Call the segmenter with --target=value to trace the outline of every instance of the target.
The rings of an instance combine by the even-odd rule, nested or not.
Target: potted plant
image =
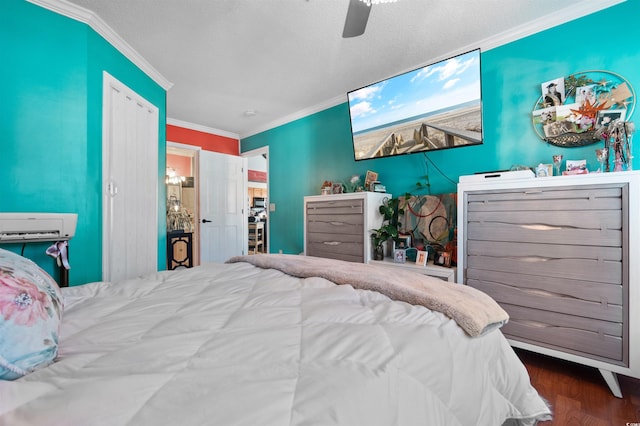
[[[384,243],[392,239],[397,238],[398,234],[397,230],[394,226],[389,224],[385,224],[380,228],[372,230],[372,234],[371,236],[373,244],[373,254],[374,260],[383,260],[384,256]]]
[[[388,200],[379,207],[379,211],[383,218],[381,228],[373,229],[371,235],[374,253],[373,254],[374,260],[383,260],[384,254],[384,250],[383,246],[387,241],[396,240],[398,237],[399,232],[398,231],[401,226],[399,219],[400,215],[404,215],[404,209],[400,207],[401,200],[397,198],[388,199]]]

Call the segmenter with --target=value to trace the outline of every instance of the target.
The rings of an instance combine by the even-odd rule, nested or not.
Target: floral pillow
[[[55,281],[32,261],[9,251],[0,249],[0,380],[13,380],[51,363],[57,354],[59,332],[63,307],[61,291]]]

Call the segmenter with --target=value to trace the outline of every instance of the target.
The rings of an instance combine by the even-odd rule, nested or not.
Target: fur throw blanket
[[[431,310],[440,312],[451,318],[472,337],[482,335],[500,327],[508,321],[508,315],[491,297],[476,289],[464,285],[447,282],[437,278],[399,269],[391,269],[383,266],[357,263],[307,256],[275,254],[252,255],[231,257],[226,263],[247,262],[261,268],[278,270],[292,276],[301,278],[318,277],[324,278],[338,284],[346,284],[358,289],[377,291],[392,299],[406,302],[415,305],[421,305]]]

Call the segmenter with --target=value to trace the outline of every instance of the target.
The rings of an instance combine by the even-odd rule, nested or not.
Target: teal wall
[[[76,235],[70,243],[71,270],[70,275],[71,285],[101,280],[102,272],[102,208],[101,197],[102,137],[102,74],[105,70],[159,108],[159,153],[165,152],[166,94],[163,89],[85,24],[78,22],[22,0],[5,0],[0,3],[0,44],[4,64],[0,67],[0,79],[4,83],[0,105],[0,212],[78,212]],[[49,243],[27,244],[24,254],[56,277],[52,259],[43,253]],[[166,265],[164,195],[159,194],[158,269],[164,269]],[[165,155],[159,155],[158,176],[160,191],[164,190]],[[1,248],[20,252],[22,245],[5,245]]]
[[[355,174],[364,175],[368,169],[376,171],[389,192],[397,195],[416,191],[415,183],[428,173],[432,193],[455,192],[458,176],[483,171],[507,169],[514,165],[535,166],[539,163],[551,163],[552,154],[563,154],[565,159],[587,159],[590,168],[597,168],[594,150],[603,143],[577,148],[559,148],[541,141],[532,128],[531,112],[540,94],[540,83],[581,71],[596,70],[613,71],[625,77],[635,89],[640,87],[640,28],[636,22],[640,12],[640,0],[630,0],[622,4],[482,53],[482,76],[484,145],[428,153],[428,162],[422,154],[354,162],[351,144],[349,118],[345,94],[345,103],[241,140],[241,152],[269,145],[270,201],[276,204],[276,211],[270,214],[270,252],[300,253],[303,249],[303,196],[319,194],[323,180],[341,181]],[[633,154],[640,160],[640,152],[636,143]],[[430,162],[436,165],[440,172]]]

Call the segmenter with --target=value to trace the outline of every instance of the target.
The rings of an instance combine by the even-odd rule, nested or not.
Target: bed
[[[410,288],[400,288],[398,299],[417,298],[416,291],[454,292],[463,287],[414,273],[393,273],[382,267],[298,256],[256,255],[232,259],[226,264],[208,264],[188,269],[166,271],[117,283],[95,283],[62,289],[64,305],[56,360],[15,380],[0,380],[0,425],[278,425],[383,425],[530,425],[550,418],[550,408],[531,385],[526,371],[491,317],[491,310],[474,325],[474,314],[450,312],[450,303],[464,306],[464,294],[453,293],[453,299],[441,301],[428,294],[424,303],[445,313],[386,296],[387,282],[412,283]]]

